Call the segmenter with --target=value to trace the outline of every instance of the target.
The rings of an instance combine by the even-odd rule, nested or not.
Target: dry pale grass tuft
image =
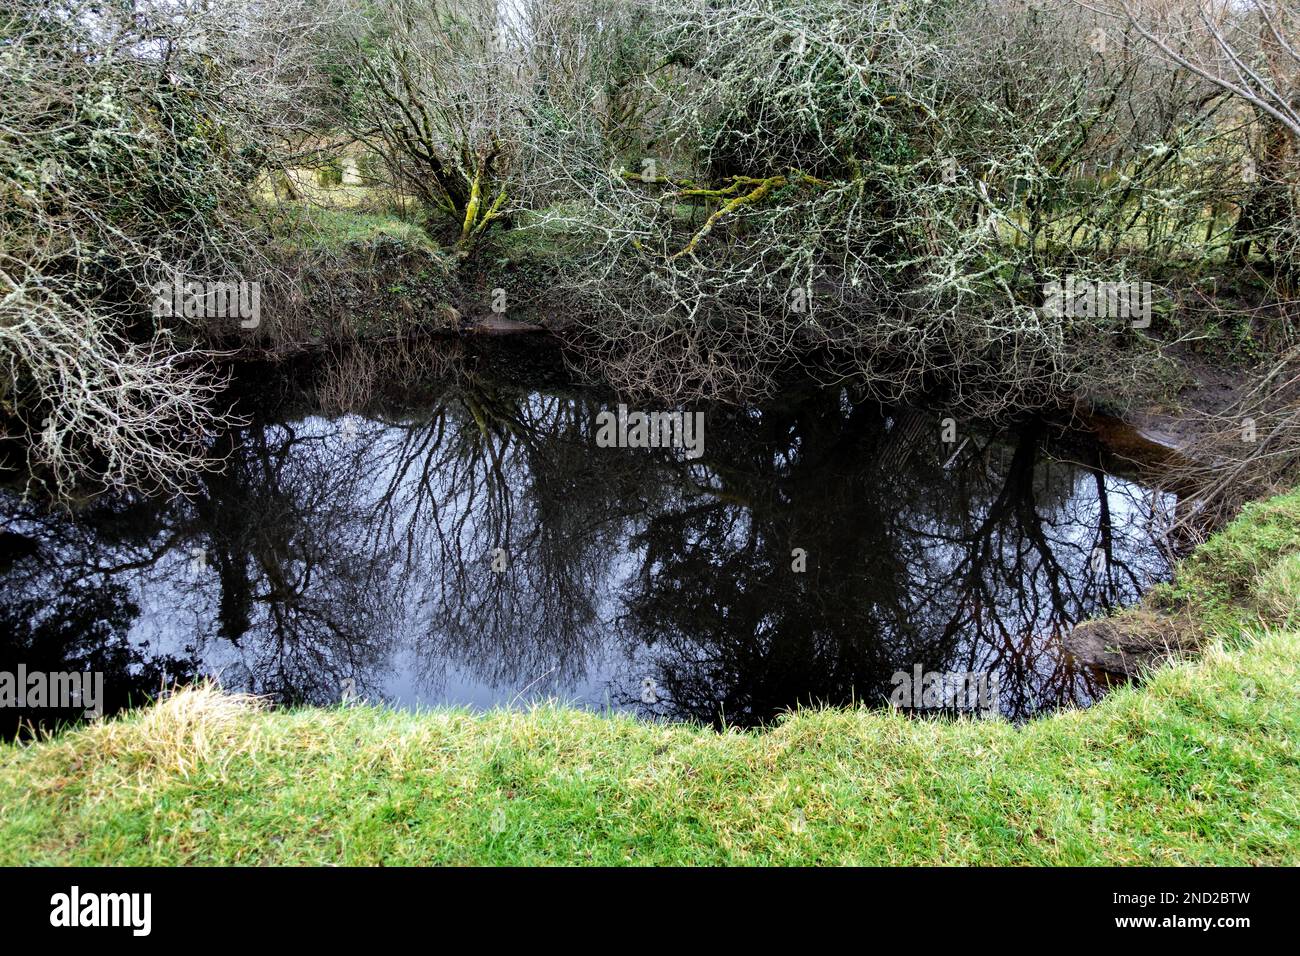
[[[77,749],[83,758],[101,762],[115,762],[140,768],[157,768],[187,778],[201,764],[218,755],[223,761],[238,753],[245,752],[252,743],[251,725],[247,718],[264,708],[262,702],[254,696],[228,693],[213,684],[203,684],[180,690],[127,720],[118,720],[95,724],[85,731]]]

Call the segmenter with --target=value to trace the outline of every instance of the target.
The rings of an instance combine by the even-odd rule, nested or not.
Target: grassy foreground
[[[767,732],[731,732],[643,723],[557,707],[476,715],[454,711],[412,713],[365,707],[265,713],[252,702],[206,689],[185,692],[142,712],[32,745],[0,747],[0,863],[167,863],[523,864],[527,863],[1190,864],[1300,864],[1300,634],[1294,617],[1300,596],[1300,491],[1253,508],[1195,557],[1165,601],[1192,615],[1203,588],[1207,623],[1223,623],[1228,596],[1237,610],[1226,640],[1211,639],[1196,661],[1161,668],[1144,686],[1120,689],[1089,710],[1066,712],[1016,728],[999,721],[924,722],[866,710],[802,711]]]

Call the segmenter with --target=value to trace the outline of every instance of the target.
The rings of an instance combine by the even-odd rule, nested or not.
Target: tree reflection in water
[[[114,658],[119,687],[191,675],[197,661],[229,685],[288,702],[332,703],[347,691],[409,703],[505,703],[546,695],[714,724],[755,725],[799,705],[885,702],[895,670],[990,671],[999,674],[1002,713],[1015,718],[1092,699],[1100,689],[1061,653],[1058,635],[1080,618],[1133,600],[1169,567],[1158,541],[1161,495],[1104,471],[1089,443],[1036,420],[1005,429],[969,427],[960,453],[940,441],[942,412],[883,408],[844,391],[808,389],[760,408],[707,408],[704,456],[694,461],[673,450],[598,448],[595,418],[617,399],[570,386],[557,374],[474,355],[440,380],[377,403],[362,416],[329,419],[310,407],[307,388],[249,402],[249,423],[215,439],[225,463],[190,500],[121,496],[68,515],[5,494],[1,572],[9,658],[82,660],[89,645],[130,649]],[[806,572],[793,571],[795,548],[806,554]]]

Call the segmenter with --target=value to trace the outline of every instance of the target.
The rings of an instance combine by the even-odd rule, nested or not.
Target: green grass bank
[[[1144,685],[1121,688],[1089,710],[1065,712],[1017,728],[1000,721],[918,721],[873,710],[801,711],[768,731],[719,734],[704,728],[656,725],[558,707],[477,715],[456,711],[413,713],[370,707],[264,712],[251,702],[206,690],[184,692],[152,708],[30,745],[0,747],[0,864],[1004,864],[1300,864],[1300,495],[1299,491],[1248,508],[1234,524],[1184,563],[1176,584],[1154,595],[1152,614],[1166,606],[1203,621],[1207,638],[1197,659],[1160,668]]]

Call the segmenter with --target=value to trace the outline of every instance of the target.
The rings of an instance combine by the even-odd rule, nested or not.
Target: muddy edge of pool
[[[1233,404],[1245,385],[1244,377],[1201,362],[1188,365],[1193,381],[1179,397],[1179,408],[1141,408],[1125,418],[1098,413],[1083,416],[1083,424],[1096,435],[1104,455],[1130,468],[1150,474],[1189,463],[1188,450],[1207,421]],[[1079,663],[1091,669],[1102,679],[1124,682],[1161,663],[1196,653],[1200,635],[1167,616],[1145,611],[1140,604],[1121,624],[1114,616],[1079,622],[1063,638],[1064,649]]]

